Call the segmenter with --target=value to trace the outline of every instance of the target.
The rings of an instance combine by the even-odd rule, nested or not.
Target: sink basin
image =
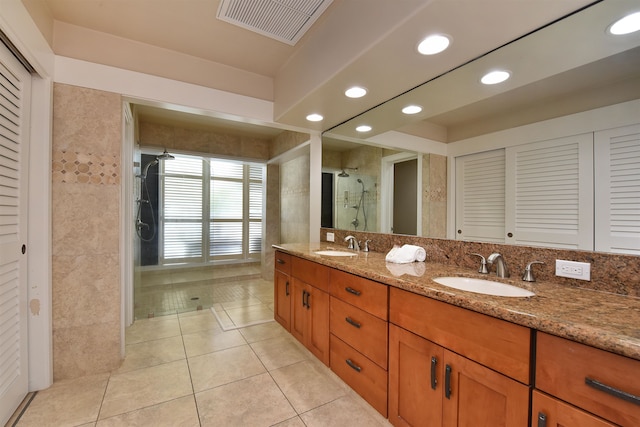
[[[343,251],[333,250],[323,250],[314,252],[319,255],[331,256],[335,256],[339,257],[340,256],[345,257],[354,256],[358,255],[356,253]]]
[[[472,292],[497,296],[512,297],[528,297],[536,295],[533,292],[511,285],[493,281],[481,279],[461,277],[440,277],[432,279],[436,282],[445,286],[461,290]]]

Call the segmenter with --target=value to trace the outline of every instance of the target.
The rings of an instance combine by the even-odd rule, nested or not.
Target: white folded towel
[[[403,245],[402,247],[394,246],[386,256],[386,261],[394,263],[410,263],[416,261],[423,262],[426,258],[426,252],[424,248],[414,245]]]
[[[392,263],[386,263],[386,267],[390,273],[394,276],[399,277],[403,275],[408,275],[412,276],[421,277],[426,271],[426,266],[424,262],[415,262],[413,263],[400,264]]]

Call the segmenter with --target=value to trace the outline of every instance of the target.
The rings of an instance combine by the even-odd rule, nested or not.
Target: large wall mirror
[[[331,188],[332,193],[323,195],[324,226],[356,231],[393,232],[431,237],[455,237],[445,223],[453,217],[451,209],[447,215],[447,197],[451,206],[452,189],[446,189],[446,182],[433,182],[447,176],[447,156],[450,164],[461,153],[481,152],[466,144],[481,136],[614,105],[628,105],[640,117],[640,32],[619,36],[610,35],[608,28],[614,21],[631,12],[640,12],[640,6],[636,0],[603,0],[448,72],[326,131],[323,136],[323,171],[325,188]],[[414,199],[412,207],[394,211],[393,179],[394,167],[415,159],[415,164],[405,164],[418,175],[409,175],[408,181],[396,187],[396,193],[409,192]],[[511,79],[503,84],[489,86],[479,85],[479,78],[486,70],[503,66],[511,72]],[[414,208],[419,219],[404,219],[404,223],[415,223],[415,228],[401,230],[393,224],[393,217]],[[401,109],[408,105],[420,105],[423,111],[413,115],[402,114]],[[372,129],[364,134],[355,129],[362,124]],[[398,171],[395,184],[401,179]]]

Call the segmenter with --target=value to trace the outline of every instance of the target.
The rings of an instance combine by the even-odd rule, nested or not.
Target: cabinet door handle
[[[361,294],[361,292],[350,287],[346,287],[345,290],[348,292],[357,296],[360,296]]]
[[[353,362],[349,359],[346,359],[346,363],[353,369],[358,372],[362,372],[361,371],[362,368],[358,366]]]
[[[434,356],[432,356],[431,361],[431,389],[436,390],[437,383],[436,372],[437,362],[437,358]]]
[[[349,317],[346,317],[345,319],[348,323],[357,328],[360,328],[361,326],[361,324],[355,321]]]
[[[285,288],[285,295],[288,296],[290,295],[289,287],[290,285],[289,286],[289,281],[286,281]]]
[[[306,292],[306,308],[309,309],[310,309],[309,297],[311,296],[310,292]]]
[[[635,404],[640,406],[640,396],[635,395],[613,387],[605,384],[593,379],[586,377],[585,380],[585,384],[600,391],[604,392],[613,396],[621,399]]]
[[[449,364],[446,365],[445,374],[445,397],[450,400],[451,394],[451,372],[452,370]]]
[[[302,303],[303,307],[306,307],[306,296],[307,292],[303,290],[302,297]]]
[[[537,427],[547,427],[547,417],[545,413],[539,412],[538,415],[538,420]]]
[[[285,264],[285,261],[281,259],[277,258],[279,259],[276,259],[276,261],[277,263],[283,265],[281,264]]]

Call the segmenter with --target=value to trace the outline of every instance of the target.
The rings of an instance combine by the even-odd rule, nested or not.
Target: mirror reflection
[[[415,140],[412,153],[424,164],[418,171],[432,178],[434,158],[443,157],[444,185],[434,189],[433,181],[417,179],[418,202],[415,211],[426,220],[417,221],[415,234],[431,237],[445,237],[519,244],[520,235],[514,202],[522,194],[508,194],[517,178],[513,161],[519,154],[511,147],[583,133],[592,135],[584,152],[602,152],[589,162],[591,178],[580,184],[593,186],[585,199],[587,205],[597,207],[582,227],[596,233],[584,240],[589,244],[561,244],[543,240],[536,243],[521,242],[543,246],[640,253],[640,248],[621,249],[601,244],[598,235],[609,232],[606,225],[598,222],[598,218],[613,217],[614,213],[601,214],[601,207],[611,208],[612,202],[603,198],[612,192],[610,187],[602,188],[601,178],[593,188],[594,176],[602,176],[605,155],[602,147],[615,141],[602,131],[622,127],[631,147],[640,145],[640,133],[634,131],[633,125],[640,123],[640,31],[619,37],[609,33],[608,29],[615,20],[638,9],[638,3],[629,0],[611,1],[605,0],[511,43],[426,83],[327,131],[323,143],[327,140],[327,155],[323,155],[323,167],[326,172],[340,172],[347,167],[357,167],[359,172],[378,167],[376,194],[376,221],[366,224],[372,231],[393,232],[393,195],[382,170],[383,159],[405,151],[397,148],[395,142],[409,137]],[[501,211],[504,215],[494,241],[475,237],[457,224],[460,207],[466,202],[456,180],[456,167],[462,157],[502,149],[498,156],[504,164],[503,174],[507,187]],[[354,185],[353,194],[333,194],[333,210],[337,218],[340,205],[346,220],[333,222],[333,227],[354,230],[353,219],[362,227],[362,217],[356,218],[353,198],[359,189]],[[348,153],[355,140],[381,150],[380,157],[373,160],[372,164],[348,162],[349,155],[340,151],[340,143]],[[487,86],[480,84],[480,75],[498,65],[509,69],[511,78],[504,83]],[[400,113],[406,105],[421,105],[422,111],[411,116]],[[533,235],[538,236],[550,226],[533,225]],[[430,148],[435,143],[446,147],[434,157]],[[357,132],[355,128],[365,124],[373,129],[365,134]],[[640,180],[629,184],[640,192]],[[582,208],[576,222],[585,222]],[[453,188],[445,188],[447,173]],[[379,140],[387,141],[386,148],[380,148]],[[337,160],[331,157],[335,151],[341,153]],[[447,196],[451,209],[447,217]],[[640,160],[632,168],[640,170]],[[446,158],[452,170],[446,171]]]

